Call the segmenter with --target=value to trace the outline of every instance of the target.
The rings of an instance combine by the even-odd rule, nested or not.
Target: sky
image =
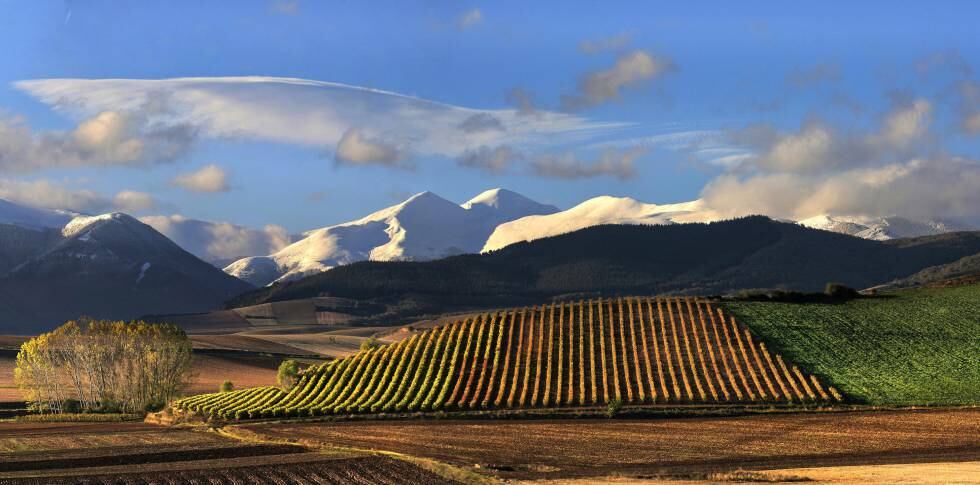
[[[973,2],[698,2],[399,2],[291,0],[218,2],[0,1],[0,197],[25,204],[97,213],[118,210],[144,217],[201,219],[255,228],[272,238],[358,218],[427,189],[460,204],[484,190],[501,186],[565,209],[596,195],[628,196],[652,204],[704,199],[712,208],[730,216],[758,213],[797,219],[823,214],[899,215],[980,224],[980,46],[974,29],[980,6]]]

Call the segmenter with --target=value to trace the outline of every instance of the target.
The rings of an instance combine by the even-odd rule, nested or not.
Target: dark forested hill
[[[222,302],[253,287],[192,256],[152,228],[125,214],[117,213],[100,216],[76,218],[63,230],[32,231],[9,225],[0,226],[0,333],[36,334],[83,315],[100,318],[127,319],[150,313],[202,312],[220,307]]]
[[[759,216],[706,224],[684,224],[661,226],[600,226],[528,243],[519,243],[488,254],[458,256],[430,262],[364,262],[341,267],[291,283],[269,287],[247,293],[229,302],[232,307],[318,296],[337,296],[416,306],[415,311],[443,311],[472,306],[519,304],[562,295],[686,293],[713,294],[751,288],[781,288],[806,291],[820,290],[829,280],[862,288],[910,275],[926,267],[943,264],[980,252],[980,232],[965,232],[882,243],[776,221]]]

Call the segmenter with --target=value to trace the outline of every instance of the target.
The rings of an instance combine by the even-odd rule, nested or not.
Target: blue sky
[[[322,2],[302,1],[208,2],[0,1],[0,114],[0,196],[37,205],[72,205],[82,211],[125,210],[141,215],[174,214],[257,227],[276,223],[293,232],[346,221],[428,189],[459,203],[488,188],[502,186],[563,208],[604,193],[664,204],[704,197],[734,215],[763,211],[777,216],[804,217],[826,212],[897,213],[974,221],[980,218],[980,177],[975,159],[980,156],[980,97],[972,67],[980,64],[974,24],[980,9],[973,2],[936,2],[900,5],[895,2],[704,2],[696,6],[683,2]],[[94,85],[66,81],[13,84],[28,80],[220,78],[261,75],[259,84],[216,83],[141,85],[124,81],[103,97],[90,94]],[[347,85],[332,95],[269,78],[294,78]],[[409,119],[400,97],[367,94],[360,87],[430,100]],[[515,88],[534,95],[534,113],[516,113]],[[491,125],[473,133],[459,131],[457,113]],[[100,130],[94,146],[92,127],[114,129],[109,141]]]

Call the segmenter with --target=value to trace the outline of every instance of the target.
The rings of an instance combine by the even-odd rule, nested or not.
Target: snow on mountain
[[[575,231],[587,227],[604,224],[666,224],[690,222],[708,222],[722,219],[719,213],[706,206],[702,200],[664,205],[648,204],[624,197],[599,196],[588,200],[570,209],[552,214],[529,216],[501,224],[490,236],[481,252],[496,250],[517,242],[528,241]],[[960,230],[970,230],[964,226],[942,221],[915,221],[900,217],[843,216],[821,215],[798,221],[801,225],[850,235],[867,239],[881,240],[938,234]]]
[[[79,214],[65,210],[56,210],[30,207],[14,203],[0,198],[0,224],[6,224],[18,226],[31,229],[39,229],[52,228],[57,229],[62,227]]]
[[[494,228],[503,221],[532,214],[544,214],[557,212],[555,207],[537,203],[511,191],[495,189],[483,193],[460,206],[430,192],[422,192],[401,203],[376,212],[358,220],[306,232],[304,238],[270,255],[245,258],[225,267],[226,272],[258,286],[262,286],[277,281],[286,281],[327,270],[335,266],[366,260],[386,261],[399,260],[430,260],[458,254],[478,252]]]
[[[877,240],[883,240],[941,234],[948,232],[970,229],[968,227],[953,223],[936,220],[930,220],[916,221],[901,217],[893,216],[889,217],[845,216],[820,215],[799,221],[799,224],[809,227],[847,234],[866,239]]]
[[[500,224],[533,214],[549,214],[559,212],[558,208],[552,205],[541,204],[515,192],[500,188],[496,188],[484,192],[466,202],[461,206],[494,227]]]
[[[574,207],[567,210],[545,215],[532,215],[501,224],[492,233],[482,248],[482,252],[496,250],[517,242],[529,241],[575,231],[596,225],[609,224],[670,224],[682,222],[700,222],[717,219],[713,212],[706,208],[701,200],[672,204],[648,204],[626,197],[599,196],[585,201]]]

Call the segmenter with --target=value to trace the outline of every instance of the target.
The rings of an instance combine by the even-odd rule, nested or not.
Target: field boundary
[[[323,443],[304,439],[272,439],[237,424],[211,429],[216,433],[221,436],[243,442],[274,445],[280,445],[284,444],[299,445],[319,453],[353,454],[357,456],[385,456],[413,464],[449,480],[470,484],[478,484],[495,485],[503,483],[496,478],[483,475],[460,467],[436,460],[392,451],[373,449],[369,450],[335,445],[327,445]],[[256,423],[249,421],[249,425]]]
[[[778,405],[662,405],[625,405],[614,417],[610,418],[605,407],[512,409],[477,411],[457,411],[332,415],[326,416],[253,419],[246,420],[194,419],[183,422],[178,421],[168,426],[187,427],[209,427],[215,429],[231,426],[258,424],[290,424],[377,421],[441,421],[452,420],[465,421],[560,420],[575,419],[590,420],[599,418],[612,420],[621,419],[687,419],[711,417],[731,417],[772,414],[862,413],[900,411],[919,411],[979,409],[980,405],[945,406],[941,405],[892,406],[855,404],[821,405],[788,404]],[[161,425],[158,421],[148,414],[147,423]]]

